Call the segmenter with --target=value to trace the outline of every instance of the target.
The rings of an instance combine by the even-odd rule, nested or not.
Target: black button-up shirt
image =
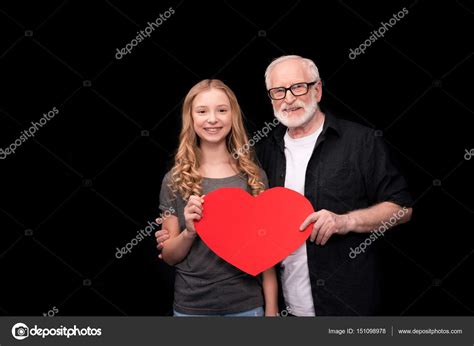
[[[412,201],[405,180],[391,158],[387,147],[379,133],[374,130],[350,121],[339,119],[326,112],[322,133],[319,136],[308,164],[305,179],[305,196],[312,204],[315,211],[326,209],[339,215],[386,201],[392,202],[402,206],[411,207]],[[357,256],[350,257],[351,248],[355,248],[367,239],[370,234],[350,232],[345,235],[333,235],[323,247],[307,240],[306,244],[311,287],[316,315],[376,315],[378,302],[377,265],[374,251],[369,247]],[[286,161],[284,150],[284,136],[287,128],[280,124],[257,149],[258,158],[268,177],[270,187],[285,186]]]

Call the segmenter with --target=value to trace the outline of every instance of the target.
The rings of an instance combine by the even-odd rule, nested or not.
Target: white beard
[[[300,127],[305,124],[309,122],[316,114],[316,112],[319,108],[318,104],[314,96],[311,99],[312,103],[310,105],[306,105],[304,102],[297,100],[291,105],[297,107],[302,107],[304,110],[304,114],[298,117],[293,117],[289,118],[286,113],[282,109],[287,107],[287,105],[282,105],[279,110],[274,109],[274,114],[277,119],[284,125],[289,128],[295,128]]]

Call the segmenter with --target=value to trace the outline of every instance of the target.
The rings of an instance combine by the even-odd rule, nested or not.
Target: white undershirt
[[[291,314],[298,316],[315,316],[314,305],[312,295],[307,258],[306,243],[282,261],[282,265],[281,276],[283,292],[287,308]],[[286,168],[285,187],[291,189],[304,195],[305,177],[308,163],[313,151],[318,137],[322,131],[323,125],[311,135],[296,139],[291,138],[287,132],[284,137],[286,162]]]

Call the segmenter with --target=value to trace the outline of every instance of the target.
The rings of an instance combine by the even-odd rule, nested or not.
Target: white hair
[[[318,69],[316,65],[312,60],[296,55],[285,55],[273,60],[267,68],[265,72],[265,80],[266,88],[269,89],[270,87],[270,76],[275,66],[284,61],[293,59],[302,61],[310,74],[312,81],[319,81],[320,79],[319,73]]]

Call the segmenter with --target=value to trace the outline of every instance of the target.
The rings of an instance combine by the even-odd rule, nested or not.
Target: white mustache
[[[306,106],[304,102],[300,101],[295,101],[292,105],[284,104],[281,106],[279,111],[282,112],[284,111],[284,109],[292,107],[300,107],[304,109],[306,112]]]

